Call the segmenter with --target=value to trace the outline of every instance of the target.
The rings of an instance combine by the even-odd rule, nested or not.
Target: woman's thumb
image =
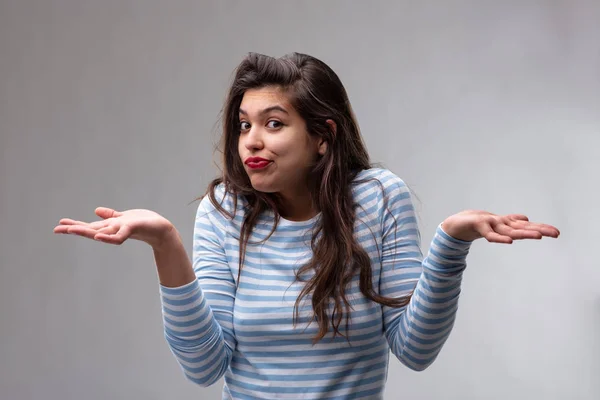
[[[110,208],[103,207],[99,207],[95,209],[95,214],[100,217],[104,219],[112,218],[113,217],[117,217],[121,215],[121,213],[114,210]]]

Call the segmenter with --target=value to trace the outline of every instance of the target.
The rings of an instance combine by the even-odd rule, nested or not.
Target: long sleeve
[[[202,386],[209,386],[221,378],[229,366],[236,345],[233,329],[233,308],[236,288],[223,246],[225,228],[222,224],[222,217],[205,196],[198,208],[195,221],[193,251],[193,266],[198,280],[177,288],[168,288],[160,285],[165,337],[168,344],[177,361],[188,379]]]
[[[420,246],[420,234],[414,208],[408,187],[397,177],[392,183],[387,185],[384,195],[388,203],[382,219],[383,228],[382,245],[382,270],[380,278],[380,294],[390,297],[400,297],[408,294],[414,289],[410,302],[407,306],[400,308],[384,307],[384,323],[385,333],[392,352],[402,363],[414,370],[423,370],[434,362],[448,338],[454,325],[457,311],[463,271],[466,266],[466,259],[471,243],[458,240],[446,234],[439,224],[432,240],[428,255],[424,260]]]

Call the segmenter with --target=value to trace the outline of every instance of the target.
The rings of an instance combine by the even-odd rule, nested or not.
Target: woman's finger
[[[484,238],[490,242],[497,243],[508,244],[512,244],[513,241],[511,237],[503,235],[500,234],[494,231],[491,231],[484,236]]]
[[[529,221],[529,219],[526,215],[518,214],[511,214],[506,216],[510,219],[512,219],[522,221]]]
[[[531,239],[542,239],[542,234],[536,230],[520,229],[516,229],[508,225],[500,223],[493,227],[496,232],[502,235],[510,237],[514,240]]]
[[[492,223],[486,223],[488,222],[478,225],[477,229],[479,234],[489,242],[497,243],[512,244],[512,239],[499,233],[495,231],[491,224]]]
[[[68,230],[69,226],[67,225],[57,225],[53,230],[54,233],[60,234],[64,234],[68,233]]]
[[[112,233],[108,234],[103,232],[95,235],[94,239],[97,240],[108,243],[118,245],[122,244],[124,241],[128,239],[131,234],[131,230],[128,225],[122,225],[117,232]]]
[[[542,235],[552,237],[557,237],[561,234],[560,233],[558,229],[552,226],[545,224],[533,224],[533,225],[529,227],[529,229],[537,231],[541,233]]]
[[[101,221],[96,221],[89,224],[87,226],[93,229],[99,230],[103,229],[111,224],[111,220],[99,220]]]
[[[66,232],[65,233],[78,235],[81,236],[88,238],[93,239],[97,232],[97,230],[90,228],[86,226],[77,225],[73,225],[68,227]]]
[[[546,236],[557,237],[560,235],[560,231],[555,227],[551,225],[547,224],[535,224],[537,228],[542,234]]]
[[[75,220],[68,218],[64,218],[59,221],[60,226],[61,225],[90,225],[86,222]]]
[[[560,231],[555,227],[547,224],[543,224],[523,221],[507,221],[506,224],[515,229],[533,231],[541,233],[543,236],[556,237],[560,236]]]
[[[104,207],[97,207],[95,210],[95,214],[100,217],[104,219],[106,219],[121,216],[123,213],[110,208]]]
[[[97,231],[97,234],[113,235],[117,233],[119,229],[119,226],[117,225],[109,225]]]

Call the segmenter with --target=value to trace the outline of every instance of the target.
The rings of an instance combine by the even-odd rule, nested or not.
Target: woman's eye
[[[250,128],[250,124],[247,122],[241,122],[240,125],[240,130],[246,130]]]
[[[272,120],[267,123],[269,124],[267,124],[269,128],[274,129],[280,128],[283,125],[280,121]]]

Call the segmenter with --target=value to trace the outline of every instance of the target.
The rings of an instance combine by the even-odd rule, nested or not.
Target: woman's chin
[[[252,179],[251,182],[253,188],[257,191],[265,193],[273,193],[277,191],[273,185],[267,182],[262,181],[258,179]]]

